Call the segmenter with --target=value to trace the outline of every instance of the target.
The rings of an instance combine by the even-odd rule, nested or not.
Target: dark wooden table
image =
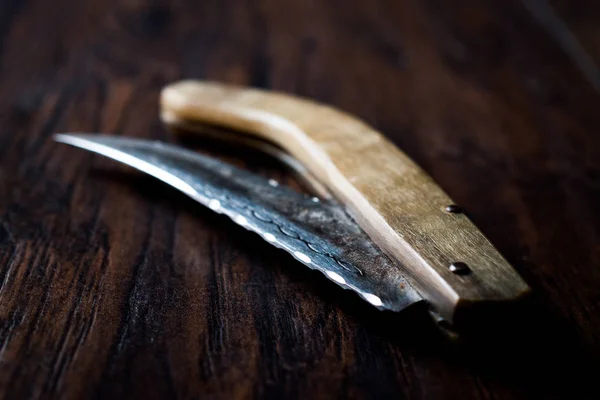
[[[600,104],[599,99],[600,5],[592,1],[542,1],[361,0],[304,1],[0,0],[0,392],[3,398],[340,398],[600,398]],[[96,156],[52,143],[51,134],[60,131],[97,131],[166,140],[167,136],[157,117],[157,97],[162,86],[185,76],[277,89],[317,99],[360,116],[383,132],[427,170],[455,200],[466,207],[474,220],[535,290],[530,314],[503,322],[517,332],[478,336],[459,343],[449,342],[414,311],[392,316],[378,312],[242,229],[149,179]]]

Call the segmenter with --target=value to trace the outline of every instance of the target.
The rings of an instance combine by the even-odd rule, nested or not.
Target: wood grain
[[[462,399],[547,398],[599,398],[597,379],[600,372],[600,247],[600,149],[598,91],[522,1],[289,1],[153,1],[0,0],[0,392],[2,398],[458,398]],[[158,98],[162,85],[184,78],[213,80],[285,91],[331,104],[368,122],[406,152],[456,200],[531,286],[536,298],[506,325],[513,328],[474,337],[462,343],[448,343],[418,314],[382,314],[298,265],[291,258],[157,183],[101,158],[51,143],[51,133],[62,131],[101,131],[157,139],[169,137],[158,119]],[[589,0],[555,8],[593,58],[598,41],[598,8]]]

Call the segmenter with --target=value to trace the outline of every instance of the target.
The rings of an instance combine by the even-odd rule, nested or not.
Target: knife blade
[[[365,300],[379,309],[398,311],[423,300],[405,277],[401,267],[394,264],[373,242],[336,200],[324,199],[297,192],[271,179],[267,179],[214,158],[161,142],[90,134],[56,134],[54,140],[97,153],[135,168],[160,180],[214,211],[226,215],[235,223],[262,236],[269,243],[288,252],[301,263],[324,274],[327,278],[343,288],[354,291]]]

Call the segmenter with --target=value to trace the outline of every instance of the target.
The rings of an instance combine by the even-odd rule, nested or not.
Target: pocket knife
[[[247,141],[288,161],[315,190],[316,196],[300,193],[272,179],[268,179],[215,158],[162,142],[93,134],[57,134],[55,140],[103,155],[154,176],[212,210],[226,215],[239,225],[260,235],[269,243],[286,251],[302,264],[319,271],[342,288],[350,289],[378,309],[400,311],[415,303],[426,303],[432,314],[448,325],[470,310],[486,310],[491,305],[510,303],[526,294],[530,289],[519,275],[437,184],[411,160],[382,135],[364,122],[335,108],[286,94],[201,81],[182,81],[166,86],[161,93],[161,119],[169,127],[201,132],[200,125],[218,126],[239,132]]]

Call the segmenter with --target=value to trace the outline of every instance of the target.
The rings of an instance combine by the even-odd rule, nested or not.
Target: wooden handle
[[[198,81],[183,81],[168,86],[162,91],[161,102],[162,112],[180,119],[219,125],[260,137],[281,146],[301,163],[344,204],[367,233],[390,257],[399,261],[412,277],[418,290],[445,319],[452,321],[459,306],[516,299],[528,291],[528,287],[515,271],[476,227],[463,214],[445,212],[445,207],[453,203],[443,190],[410,159],[375,130],[356,118],[331,107],[284,94]]]

